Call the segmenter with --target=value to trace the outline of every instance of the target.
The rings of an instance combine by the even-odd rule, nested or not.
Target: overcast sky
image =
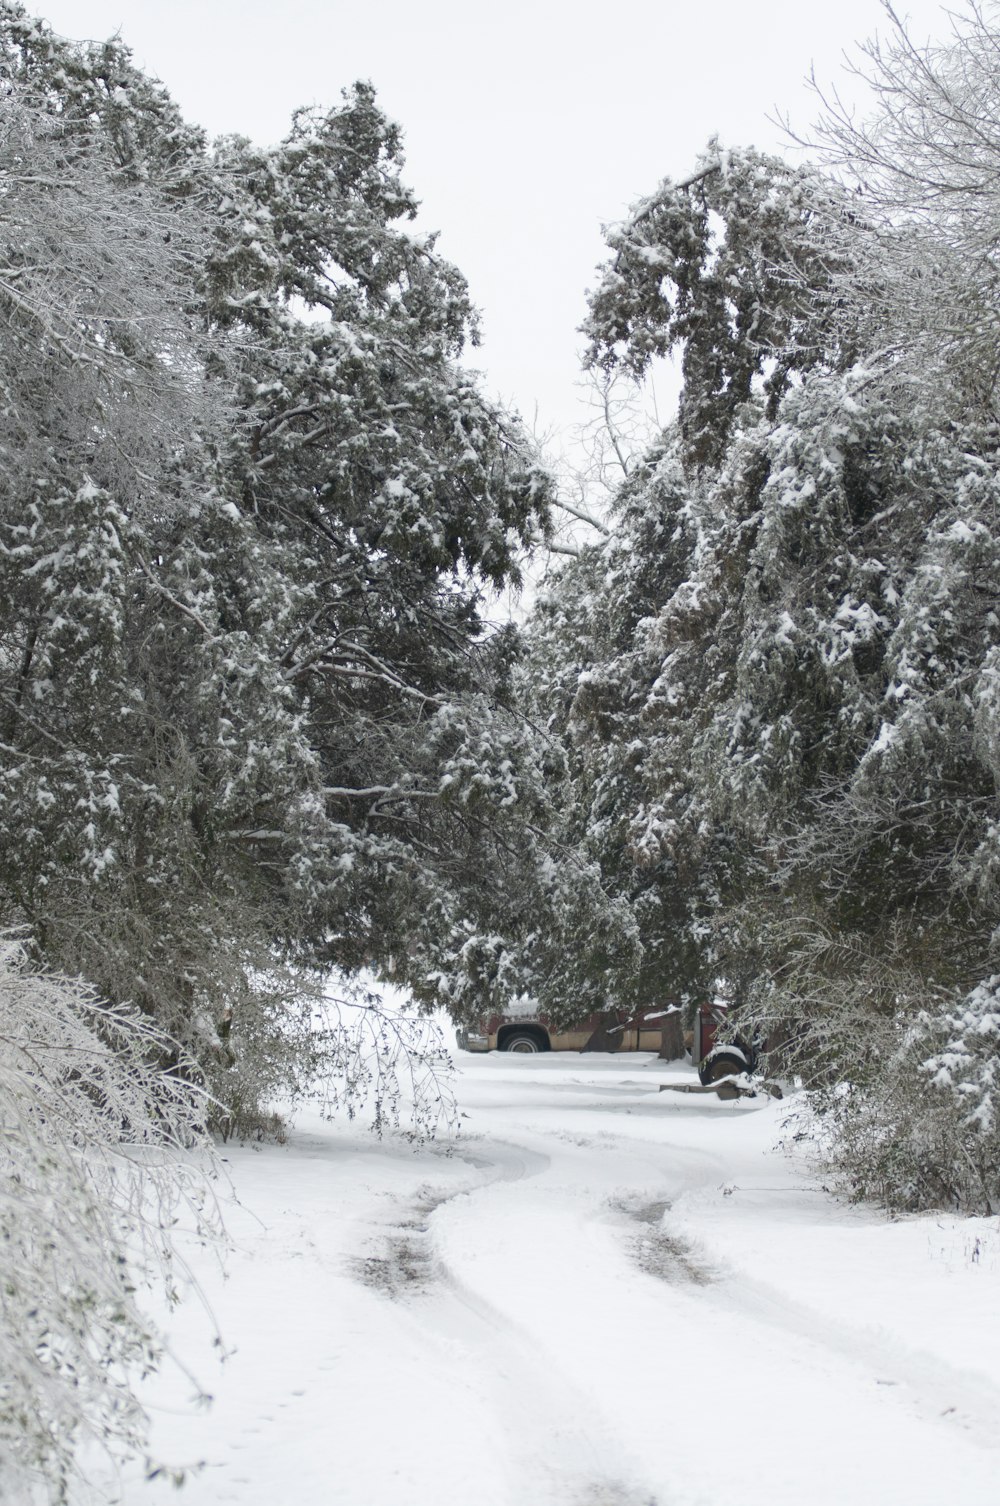
[[[28,0],[62,35],[101,38],[119,31],[141,65],[161,78],[189,117],[215,134],[236,130],[265,145],[280,140],[296,105],[336,103],[341,89],[359,77],[373,80],[384,108],[405,130],[408,181],[422,201],[421,227],[441,230],[439,249],[463,269],[484,316],[485,342],[476,359],[492,389],[546,427],[567,427],[578,417],[578,326],[585,312],[584,293],[602,256],[601,224],[620,220],[630,202],[651,190],[662,177],[684,175],[713,133],[727,144],[778,148],[781,133],[767,118],[778,108],[806,124],[816,111],[804,82],[812,64],[823,81],[837,79],[844,53],[885,21],[877,0],[619,0],[258,0],[35,0]],[[945,35],[948,22],[937,0],[898,0],[917,38]]]

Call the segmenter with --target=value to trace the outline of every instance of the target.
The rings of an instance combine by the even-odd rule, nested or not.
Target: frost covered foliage
[[[320,1047],[332,1066],[322,1077],[321,1101],[327,1113],[345,1112],[349,1118],[364,1117],[379,1135],[396,1128],[415,1140],[433,1137],[437,1130],[455,1126],[458,1112],[453,1089],[454,1066],[437,1023],[391,1004],[382,993],[373,993],[358,984],[334,994],[328,990],[317,1006],[315,1023]]]
[[[848,926],[830,909],[817,903],[807,914],[787,892],[780,901],[759,889],[724,919],[747,942],[757,969],[748,986],[743,1028],[756,1028],[769,1050],[768,1070],[802,1079],[808,1101],[793,1114],[796,1132],[811,1134],[830,1174],[849,1195],[878,1201],[896,1211],[941,1207],[985,1213],[996,1212],[1000,1190],[996,1112],[998,1104],[996,984],[992,977],[968,991],[944,988],[940,934],[903,913],[893,923],[882,914],[868,927]]]
[[[305,1047],[305,1031],[278,1026],[284,988],[261,985],[283,966],[387,967],[434,999],[451,966],[453,934],[494,935],[488,875],[495,854],[529,865],[528,888],[548,880],[519,804],[536,764],[508,703],[514,639],[487,627],[488,593],[517,581],[522,553],[546,527],[550,488],[516,419],[491,406],[460,362],[478,328],[463,276],[409,227],[418,203],[402,181],[401,135],[361,84],[335,109],[297,112],[284,143],[266,152],[235,136],[209,145],[117,42],[72,45],[10,3],[0,3],[0,323],[0,924],[25,926],[50,964],[91,980],[105,998],[136,1003],[193,1054],[245,1124],[274,1088],[311,1068],[276,1059]]]
[[[223,1058],[211,1074],[219,1096],[210,1106],[209,1124],[224,1139],[285,1138],[287,1108],[307,1099],[318,1104],[322,1111],[364,1121],[379,1135],[396,1130],[413,1139],[433,1138],[439,1131],[454,1127],[457,1114],[452,1083],[453,1065],[438,1025],[410,1003],[394,1002],[391,989],[373,988],[363,980],[305,974],[301,968],[281,970],[272,967],[266,976],[257,976],[248,999],[223,1027]]]
[[[881,0],[886,22],[882,35],[860,47],[850,69],[878,102],[868,117],[848,107],[835,91],[816,90],[824,110],[807,139],[812,154],[851,193],[854,272],[836,287],[840,300],[853,304],[867,332],[867,357],[891,369],[905,350],[911,379],[915,366],[962,390],[966,400],[989,407],[993,393],[1000,290],[995,254],[998,219],[996,165],[1000,144],[1000,65],[995,8],[972,0],[942,15],[942,37],[916,42],[891,0]],[[859,308],[859,282],[865,306]]]
[[[0,1482],[5,1498],[36,1483],[55,1501],[65,1499],[78,1447],[95,1442],[115,1456],[146,1451],[146,1419],[133,1393],[136,1380],[159,1363],[163,1344],[141,1308],[140,1283],[158,1280],[172,1288],[171,1230],[181,1218],[207,1238],[214,1233],[213,1203],[190,1153],[205,1146],[205,1095],[180,1076],[158,1070],[168,1042],[140,1014],[107,1006],[83,983],[30,968],[18,943],[0,942],[0,1331]]]
[[[880,112],[868,127],[837,126],[844,165],[864,186],[856,195],[827,173],[713,145],[689,180],[661,185],[610,237],[612,254],[590,303],[590,360],[604,369],[642,371],[654,355],[677,350],[685,378],[677,419],[618,491],[614,537],[580,553],[540,602],[531,633],[532,703],[564,750],[570,777],[564,818],[638,922],[647,992],[692,999],[719,977],[819,1096],[836,1133],[832,1150],[858,1190],[907,1207],[941,1199],[981,1208],[996,1192],[973,1172],[993,1155],[969,1104],[989,1102],[989,1037],[957,1022],[982,981],[997,974],[1000,913],[997,702],[1000,440],[996,424],[996,324],[989,257],[974,255],[971,238],[999,225],[997,30],[972,8],[943,47],[916,48],[899,28],[893,41],[870,51]],[[976,1042],[984,1063],[949,1083],[925,1062],[951,1060]],[[920,314],[900,295],[912,278]],[[920,152],[906,153],[905,140],[922,132]]]

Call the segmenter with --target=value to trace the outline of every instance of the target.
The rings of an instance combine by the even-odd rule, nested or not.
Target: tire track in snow
[[[728,1278],[714,1286],[709,1301],[738,1315],[831,1353],[868,1372],[872,1387],[886,1388],[902,1406],[912,1410],[924,1421],[960,1430],[979,1447],[1000,1450],[1000,1392],[985,1376],[956,1368],[937,1356],[900,1345],[877,1332],[834,1322],[757,1280]]]
[[[500,1181],[511,1182],[548,1170],[551,1158],[507,1142],[490,1141],[491,1158],[459,1151],[458,1158],[480,1175],[465,1185],[443,1189],[426,1183],[402,1203],[399,1213],[376,1237],[368,1252],[351,1259],[349,1269],[354,1278],[394,1299],[426,1293],[443,1275],[430,1234],[430,1219],[436,1210],[449,1202]]]
[[[667,1199],[650,1200],[626,1195],[613,1200],[610,1205],[614,1212],[622,1214],[639,1228],[630,1235],[628,1250],[632,1260],[644,1273],[672,1283],[685,1282],[704,1286],[715,1280],[715,1273],[696,1257],[690,1244],[664,1227],[663,1220],[671,1205]]]
[[[435,1213],[448,1204],[486,1191],[491,1185],[537,1176],[551,1168],[551,1157],[512,1142],[488,1140],[458,1154],[479,1175],[466,1186],[446,1189],[425,1186],[403,1204],[402,1215],[378,1235],[374,1251],[351,1262],[353,1277],[404,1306],[408,1322],[421,1325],[429,1341],[460,1360],[464,1376],[482,1396],[482,1415],[490,1421],[484,1442],[498,1445],[497,1462],[509,1476],[511,1506],[531,1500],[532,1506],[670,1506],[662,1496],[628,1480],[629,1470],[608,1425],[593,1415],[593,1405],[562,1377],[550,1376],[550,1359],[527,1331],[462,1283],[435,1247],[432,1224]]]
[[[402,1215],[380,1234],[373,1252],[352,1258],[348,1268],[355,1279],[395,1300],[427,1291],[438,1275],[432,1242],[429,1236],[429,1219],[437,1207],[462,1193],[456,1190],[442,1191],[425,1186],[403,1205]]]
[[[933,1355],[906,1348],[874,1331],[837,1323],[782,1294],[777,1288],[709,1264],[688,1241],[669,1231],[669,1201],[632,1201],[626,1196],[612,1202],[611,1208],[642,1227],[640,1234],[630,1233],[628,1251],[635,1264],[645,1273],[673,1285],[709,1288],[702,1299],[716,1311],[728,1311],[739,1325],[749,1322],[834,1354],[867,1371],[871,1385],[897,1390],[899,1403],[912,1409],[923,1420],[960,1429],[980,1447],[1000,1449],[1000,1392],[984,1377],[958,1369]]]

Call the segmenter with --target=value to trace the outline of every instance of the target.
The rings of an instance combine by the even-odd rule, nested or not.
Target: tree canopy
[[[2,695],[0,924],[26,926],[41,957],[90,979],[107,999],[137,1001],[204,1064],[220,1097],[245,1095],[239,1074],[257,1072],[267,1092],[291,988],[274,983],[279,966],[390,969],[426,1000],[469,1010],[538,972],[537,910],[556,881],[535,817],[546,800],[535,740],[510,703],[515,637],[489,628],[490,593],[517,584],[525,551],[546,530],[552,487],[516,417],[491,405],[462,361],[478,322],[462,277],[411,224],[418,204],[402,180],[401,134],[361,83],[332,111],[299,111],[280,146],[266,152],[237,137],[209,144],[118,44],[75,46],[7,4],[0,13],[5,120],[0,235],[5,338],[0,353],[6,441],[0,533]],[[494,896],[511,896],[500,938]]]
[[[663,184],[615,229],[585,325],[591,364],[642,374],[652,357],[679,349],[683,383],[677,418],[617,492],[614,538],[597,540],[553,580],[531,624],[531,692],[568,750],[573,782],[566,815],[636,919],[644,952],[642,992],[689,1000],[722,985],[743,1008],[741,1028],[785,1040],[784,1068],[802,1073],[837,1130],[836,1153],[854,1190],[909,1207],[942,1199],[993,1210],[997,1205],[995,1083],[987,1063],[995,1041],[997,765],[995,755],[997,425],[992,236],[997,158],[991,133],[998,92],[995,28],[976,7],[957,19],[949,42],[920,49],[888,7],[893,36],[863,52],[878,108],[867,124],[831,104],[814,135],[826,152],[806,167],[712,144],[687,180]]]
[[[825,100],[808,166],[711,141],[685,180],[663,182],[612,231],[583,329],[609,423],[624,379],[676,354],[683,383],[676,417],[638,457],[613,431],[592,437],[592,466],[604,486],[613,454],[623,474],[594,538],[544,578],[525,630],[490,623],[496,593],[517,587],[556,505],[586,526],[587,495],[562,496],[518,418],[489,400],[469,363],[479,326],[464,278],[417,229],[399,130],[360,82],[332,109],[299,110],[278,147],[204,137],[118,42],[74,44],[0,0],[0,971],[4,1136],[0,1434],[63,1492],[80,1436],[141,1448],[144,1426],[126,1377],[160,1352],[128,1286],[125,1228],[148,1186],[170,1189],[184,1148],[206,1146],[205,1131],[263,1132],[274,1096],[352,1060],[350,1043],[312,1028],[319,979],[371,970],[463,1021],[523,998],[562,1024],[600,1009],[694,1003],[723,987],[785,1072],[803,1078],[846,1184],[893,1207],[1000,1207],[1000,805],[1000,438],[997,399],[1000,53],[994,21],[971,4],[943,43],[917,47],[888,4],[889,38],[861,51],[876,110],[866,121]],[[52,1236],[54,1198],[70,1209],[78,1273]],[[133,1144],[162,1158],[152,1184],[134,1176]],[[33,1306],[30,1271],[41,1260],[44,1304]],[[399,1038],[382,1063],[393,1099]]]

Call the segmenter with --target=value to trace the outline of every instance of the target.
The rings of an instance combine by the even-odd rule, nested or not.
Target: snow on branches
[[[531,632],[531,689],[566,754],[570,806],[566,814],[600,862],[603,881],[637,916],[652,986],[697,994],[719,977],[773,1035],[834,1116],[840,1164],[853,1190],[909,1207],[940,1199],[995,1207],[994,1184],[950,1169],[951,1160],[984,1151],[973,1135],[992,1122],[992,1014],[976,980],[996,975],[1000,911],[997,533],[998,504],[996,208],[1000,105],[996,18],[971,4],[941,44],[916,45],[889,5],[890,39],[865,47],[860,68],[874,88],[871,119],[854,118],[832,97],[814,134],[826,157],[806,168],[713,142],[687,179],[662,184],[614,228],[586,326],[592,366],[641,375],[655,357],[678,350],[684,382],[676,422],[630,471],[615,499],[613,537],[569,564],[541,597]]]
[[[147,1422],[133,1392],[136,1380],[159,1363],[164,1345],[139,1302],[141,1285],[157,1280],[170,1291],[173,1285],[172,1231],[181,1219],[204,1238],[216,1237],[217,1222],[200,1152],[206,1148],[207,1099],[193,1081],[193,1063],[162,1069],[177,1047],[136,1011],[107,1006],[86,983],[31,967],[19,941],[0,937],[0,1280],[0,1455],[0,1481],[9,1488],[39,1480],[60,1501],[79,1447],[92,1441],[115,1455],[145,1451]]]

